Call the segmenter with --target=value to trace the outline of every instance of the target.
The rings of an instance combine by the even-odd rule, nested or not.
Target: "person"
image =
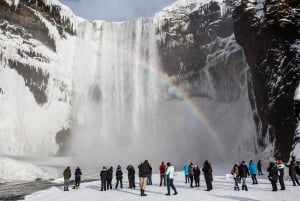
[[[121,169],[121,166],[119,165],[117,166],[116,175],[116,184],[115,189],[119,188],[118,187],[119,182],[120,184],[121,190],[123,188],[123,184],[122,181],[123,177],[123,173]]]
[[[254,186],[256,184],[258,184],[256,176],[258,171],[258,169],[255,163],[251,160],[250,159],[249,165],[249,169]]]
[[[70,191],[68,189],[69,181],[71,177],[71,171],[69,166],[64,170],[63,174],[64,178],[64,191]]]
[[[194,173],[195,187],[200,187],[200,176],[201,172],[199,166],[195,165],[194,168]]]
[[[112,185],[113,173],[113,167],[110,167],[107,171],[107,190],[112,189]]]
[[[191,162],[189,166],[189,172],[190,186],[191,188],[195,187],[193,185],[194,171],[194,166],[192,162]]]
[[[108,173],[107,174],[107,169],[104,165],[100,173],[101,187],[101,191],[106,191],[106,189],[107,183],[106,185]]]
[[[284,165],[282,160],[278,160],[277,163],[277,167],[278,171],[279,181],[281,188],[280,190],[285,190],[284,175]]]
[[[135,188],[135,170],[133,166],[133,164],[132,166],[131,164],[127,166],[128,175],[129,187],[130,188],[136,189]]]
[[[261,161],[260,159],[257,164],[258,172],[259,177],[260,176],[265,174],[262,173],[262,168]]]
[[[271,161],[267,169],[267,172],[269,172],[268,178],[272,185],[272,191],[277,191],[277,179],[278,181],[277,169],[274,163],[272,162]]]
[[[147,183],[147,175],[150,171],[150,166],[148,160],[145,160],[145,161],[141,163],[138,167],[139,171],[140,185],[141,196],[147,196],[147,194],[145,194],[145,191]]]
[[[246,161],[242,161],[241,167],[240,165],[239,168],[239,174],[242,180],[242,190],[244,190],[248,191],[248,189],[246,183],[247,176],[250,176],[248,167],[247,166],[245,162]]]
[[[296,161],[294,156],[292,156],[292,159],[289,165],[288,164],[289,170],[289,176],[290,176],[293,183],[293,186],[296,186],[296,182],[299,186],[300,184],[298,180],[296,170],[296,165],[297,167]]]
[[[147,185],[152,185],[152,167],[149,163],[149,173],[147,175]]]
[[[235,165],[234,163],[233,169],[232,167],[231,173],[233,176],[235,184],[234,189],[235,191],[239,191],[240,190],[239,187],[238,182],[238,178],[239,172],[238,163],[236,163]]]
[[[162,186],[162,181],[163,183],[163,185],[166,186],[166,166],[164,162],[163,160],[159,168],[160,172],[160,186]]]
[[[75,171],[75,188],[78,189],[80,185],[81,177],[82,173],[80,168],[78,166]]]
[[[189,167],[187,164],[183,166],[185,167],[183,168],[185,177],[185,183],[189,183]]]
[[[212,167],[209,161],[207,160],[206,160],[203,165],[202,171],[204,175],[207,188],[206,191],[211,191],[212,189],[212,183],[213,179],[212,172],[212,170],[213,172]]]
[[[176,189],[173,183],[174,181],[174,166],[172,166],[170,162],[167,162],[167,173],[166,171],[167,179],[167,194],[165,195],[170,196],[170,188],[172,188],[174,192],[174,195],[177,195],[178,194]]]

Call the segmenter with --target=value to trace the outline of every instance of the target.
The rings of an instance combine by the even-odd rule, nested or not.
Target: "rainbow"
[[[173,88],[177,96],[181,98],[191,111],[200,121],[208,130],[212,140],[217,143],[217,147],[220,159],[224,162],[226,159],[225,148],[218,132],[211,123],[209,119],[205,113],[201,104],[199,101],[190,96],[188,92],[177,84],[175,79],[167,75],[167,73],[162,70],[163,68],[155,63],[151,63],[141,54],[137,53],[131,49],[123,46],[119,43],[114,43],[113,41],[109,41],[111,49],[116,49],[129,58],[137,60],[141,63],[142,67],[154,73],[162,82],[168,86]]]

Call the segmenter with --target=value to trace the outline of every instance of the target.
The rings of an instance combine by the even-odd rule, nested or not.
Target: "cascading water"
[[[73,114],[74,120],[71,153],[92,163],[102,163],[107,164],[132,161],[137,162],[146,159],[158,163],[162,160],[171,160],[181,163],[185,161],[202,160],[209,158],[219,161],[226,160],[228,155],[240,155],[234,151],[240,149],[240,145],[234,143],[244,139],[247,145],[243,152],[254,152],[252,143],[253,123],[246,91],[242,92],[246,85],[246,70],[241,66],[235,79],[238,84],[224,78],[220,81],[215,72],[201,81],[205,84],[200,86],[201,90],[208,91],[215,90],[220,91],[220,99],[214,91],[211,95],[213,99],[189,96],[189,87],[176,85],[165,75],[160,67],[160,55],[158,55],[158,36],[155,32],[156,26],[151,19],[141,19],[131,22],[109,23],[105,22],[83,23],[79,29],[74,56],[73,79],[74,101]],[[208,61],[207,67],[202,70],[208,76],[214,68],[226,59],[223,52],[220,56],[216,56]],[[236,137],[240,131],[245,137]],[[231,91],[225,95],[224,90]],[[204,83],[207,79],[212,83]],[[236,147],[231,150],[232,146]]]
[[[95,158],[101,157],[102,153],[107,152],[111,158],[121,158],[120,153],[126,153],[132,155],[141,152],[141,157],[150,157],[148,156],[142,156],[144,152],[139,149],[153,149],[155,140],[151,140],[153,136],[160,135],[157,132],[157,104],[159,97],[160,84],[159,77],[156,73],[159,61],[157,54],[156,42],[152,20],[140,19],[132,22],[114,23],[97,23],[93,24],[85,23],[82,26],[82,31],[77,43],[77,47],[78,51],[75,55],[75,73],[74,86],[75,96],[74,98],[75,108],[74,112],[77,124],[74,130],[75,136],[73,140],[73,150],[88,150],[92,145]]]

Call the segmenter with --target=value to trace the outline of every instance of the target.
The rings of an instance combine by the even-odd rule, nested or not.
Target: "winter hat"
[[[169,162],[167,162],[167,166],[171,166],[171,163]]]
[[[121,166],[119,165],[118,164],[117,169],[121,169]]]

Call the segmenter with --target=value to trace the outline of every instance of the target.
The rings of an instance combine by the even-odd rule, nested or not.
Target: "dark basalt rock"
[[[267,0],[262,11],[264,14],[260,19],[254,10],[248,8],[249,1],[243,0],[236,8],[233,13],[234,25],[234,30],[237,42],[243,47],[247,61],[249,65],[252,78],[249,85],[253,86],[253,94],[249,94],[250,96],[253,109],[257,109],[257,113],[254,117],[257,124],[261,143],[264,145],[268,144],[264,139],[270,139],[271,142],[275,141],[275,156],[287,160],[289,156],[294,139],[297,120],[295,113],[294,100],[295,91],[299,83],[300,77],[300,67],[299,52],[290,46],[300,38],[299,16],[299,11],[284,1],[276,0]]]
[[[66,151],[69,145],[71,136],[71,131],[68,127],[67,129],[64,128],[62,129],[56,133],[56,139],[55,137],[56,142],[59,146],[58,155],[62,155],[66,154]]]
[[[230,101],[239,98],[242,92],[240,87],[245,81],[245,74],[241,73],[245,71],[246,67],[244,60],[242,49],[235,44],[234,39],[229,37],[233,35],[232,11],[230,7],[222,15],[220,5],[216,2],[211,2],[202,6],[198,9],[186,15],[182,15],[170,14],[171,17],[165,19],[165,22],[160,31],[165,33],[165,39],[158,44],[159,48],[159,53],[161,57],[161,63],[163,70],[172,76],[176,76],[189,82],[198,86],[205,84],[203,80],[203,70],[205,66],[210,65],[209,72],[213,79],[211,84],[217,92],[218,99],[222,101]],[[191,90],[191,96],[199,96],[211,98],[211,94],[204,91],[200,91],[196,90]],[[222,55],[226,47],[229,47],[226,54]],[[229,40],[233,40],[231,44]]]
[[[13,69],[16,70],[19,75],[21,75],[25,82],[25,86],[27,86],[33,94],[35,99],[37,103],[41,105],[47,102],[47,96],[46,91],[48,83],[49,77],[49,73],[43,71],[42,69],[15,61],[9,59],[8,62],[8,66]]]

